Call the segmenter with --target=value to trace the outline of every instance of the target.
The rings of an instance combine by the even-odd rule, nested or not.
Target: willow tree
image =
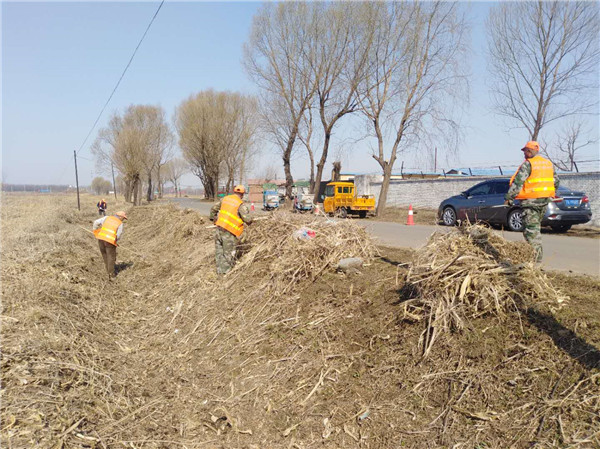
[[[130,105],[123,114],[117,113],[113,114],[107,126],[99,131],[98,136],[92,146],[92,151],[100,164],[107,165],[112,164],[123,177],[125,188],[124,193],[126,201],[131,201],[136,205],[141,204],[142,179],[145,178],[150,186],[152,182],[152,172],[158,160],[164,157],[166,150],[170,144],[169,129],[164,119],[164,113],[160,107],[148,105]]]
[[[177,107],[175,121],[183,156],[190,166],[192,171],[202,182],[206,198],[215,198],[218,192],[220,178],[225,171],[227,178],[227,189],[232,187],[236,173],[242,169],[255,135],[256,128],[255,99],[236,93],[207,90],[191,96]]]

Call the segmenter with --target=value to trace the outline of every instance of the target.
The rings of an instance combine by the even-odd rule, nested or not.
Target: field
[[[4,195],[2,205],[2,446],[13,448],[428,448],[600,448],[600,280],[592,278],[541,272],[527,263],[527,249],[519,244],[507,246],[514,263],[545,283],[546,292],[570,297],[560,308],[543,301],[519,302],[502,313],[483,312],[461,317],[465,326],[442,332],[425,358],[421,340],[428,328],[426,319],[406,313],[406,304],[419,298],[419,289],[409,283],[424,255],[407,250],[375,248],[352,219],[340,225],[316,225],[317,237],[307,243],[289,236],[312,217],[278,213],[277,220],[258,222],[249,229],[243,258],[233,272],[222,278],[215,274],[213,236],[206,220],[195,212],[158,204],[131,208],[117,259],[119,271],[116,282],[108,282],[94,237],[87,231],[96,217],[93,198],[83,196],[84,211],[78,213],[72,196]],[[360,273],[340,274],[332,268],[340,258],[358,254],[368,262]],[[482,284],[460,282],[461,298],[472,289],[499,292]],[[500,277],[516,293],[520,273]],[[513,269],[500,264],[494,272]]]

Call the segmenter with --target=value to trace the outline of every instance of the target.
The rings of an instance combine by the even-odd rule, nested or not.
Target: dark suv
[[[512,207],[493,207],[503,205],[505,195],[509,188],[509,179],[495,179],[482,182],[462,193],[442,201],[438,210],[438,219],[445,225],[450,226],[465,220],[472,222],[482,221],[494,225],[502,226],[514,231],[523,231],[522,211],[518,199]],[[582,192],[575,192],[566,187],[560,186],[556,193],[556,198],[548,206],[541,226],[548,226],[557,232],[567,232],[573,224],[585,223],[591,220],[592,214],[588,197]]]

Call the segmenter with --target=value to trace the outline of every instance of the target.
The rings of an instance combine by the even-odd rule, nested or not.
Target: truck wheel
[[[359,211],[359,217],[362,218],[366,218],[367,214],[367,211]]]
[[[337,214],[339,217],[344,219],[348,217],[347,209],[343,207],[337,210]]]

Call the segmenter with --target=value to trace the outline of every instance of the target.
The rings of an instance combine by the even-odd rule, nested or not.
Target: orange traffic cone
[[[407,221],[406,225],[415,225],[413,218],[413,210],[412,205],[409,205],[409,208]]]
[[[319,208],[317,203],[314,207],[313,213],[315,214],[319,214]]]
[[[255,206],[253,201],[251,204],[251,211],[254,212],[255,210]]]

